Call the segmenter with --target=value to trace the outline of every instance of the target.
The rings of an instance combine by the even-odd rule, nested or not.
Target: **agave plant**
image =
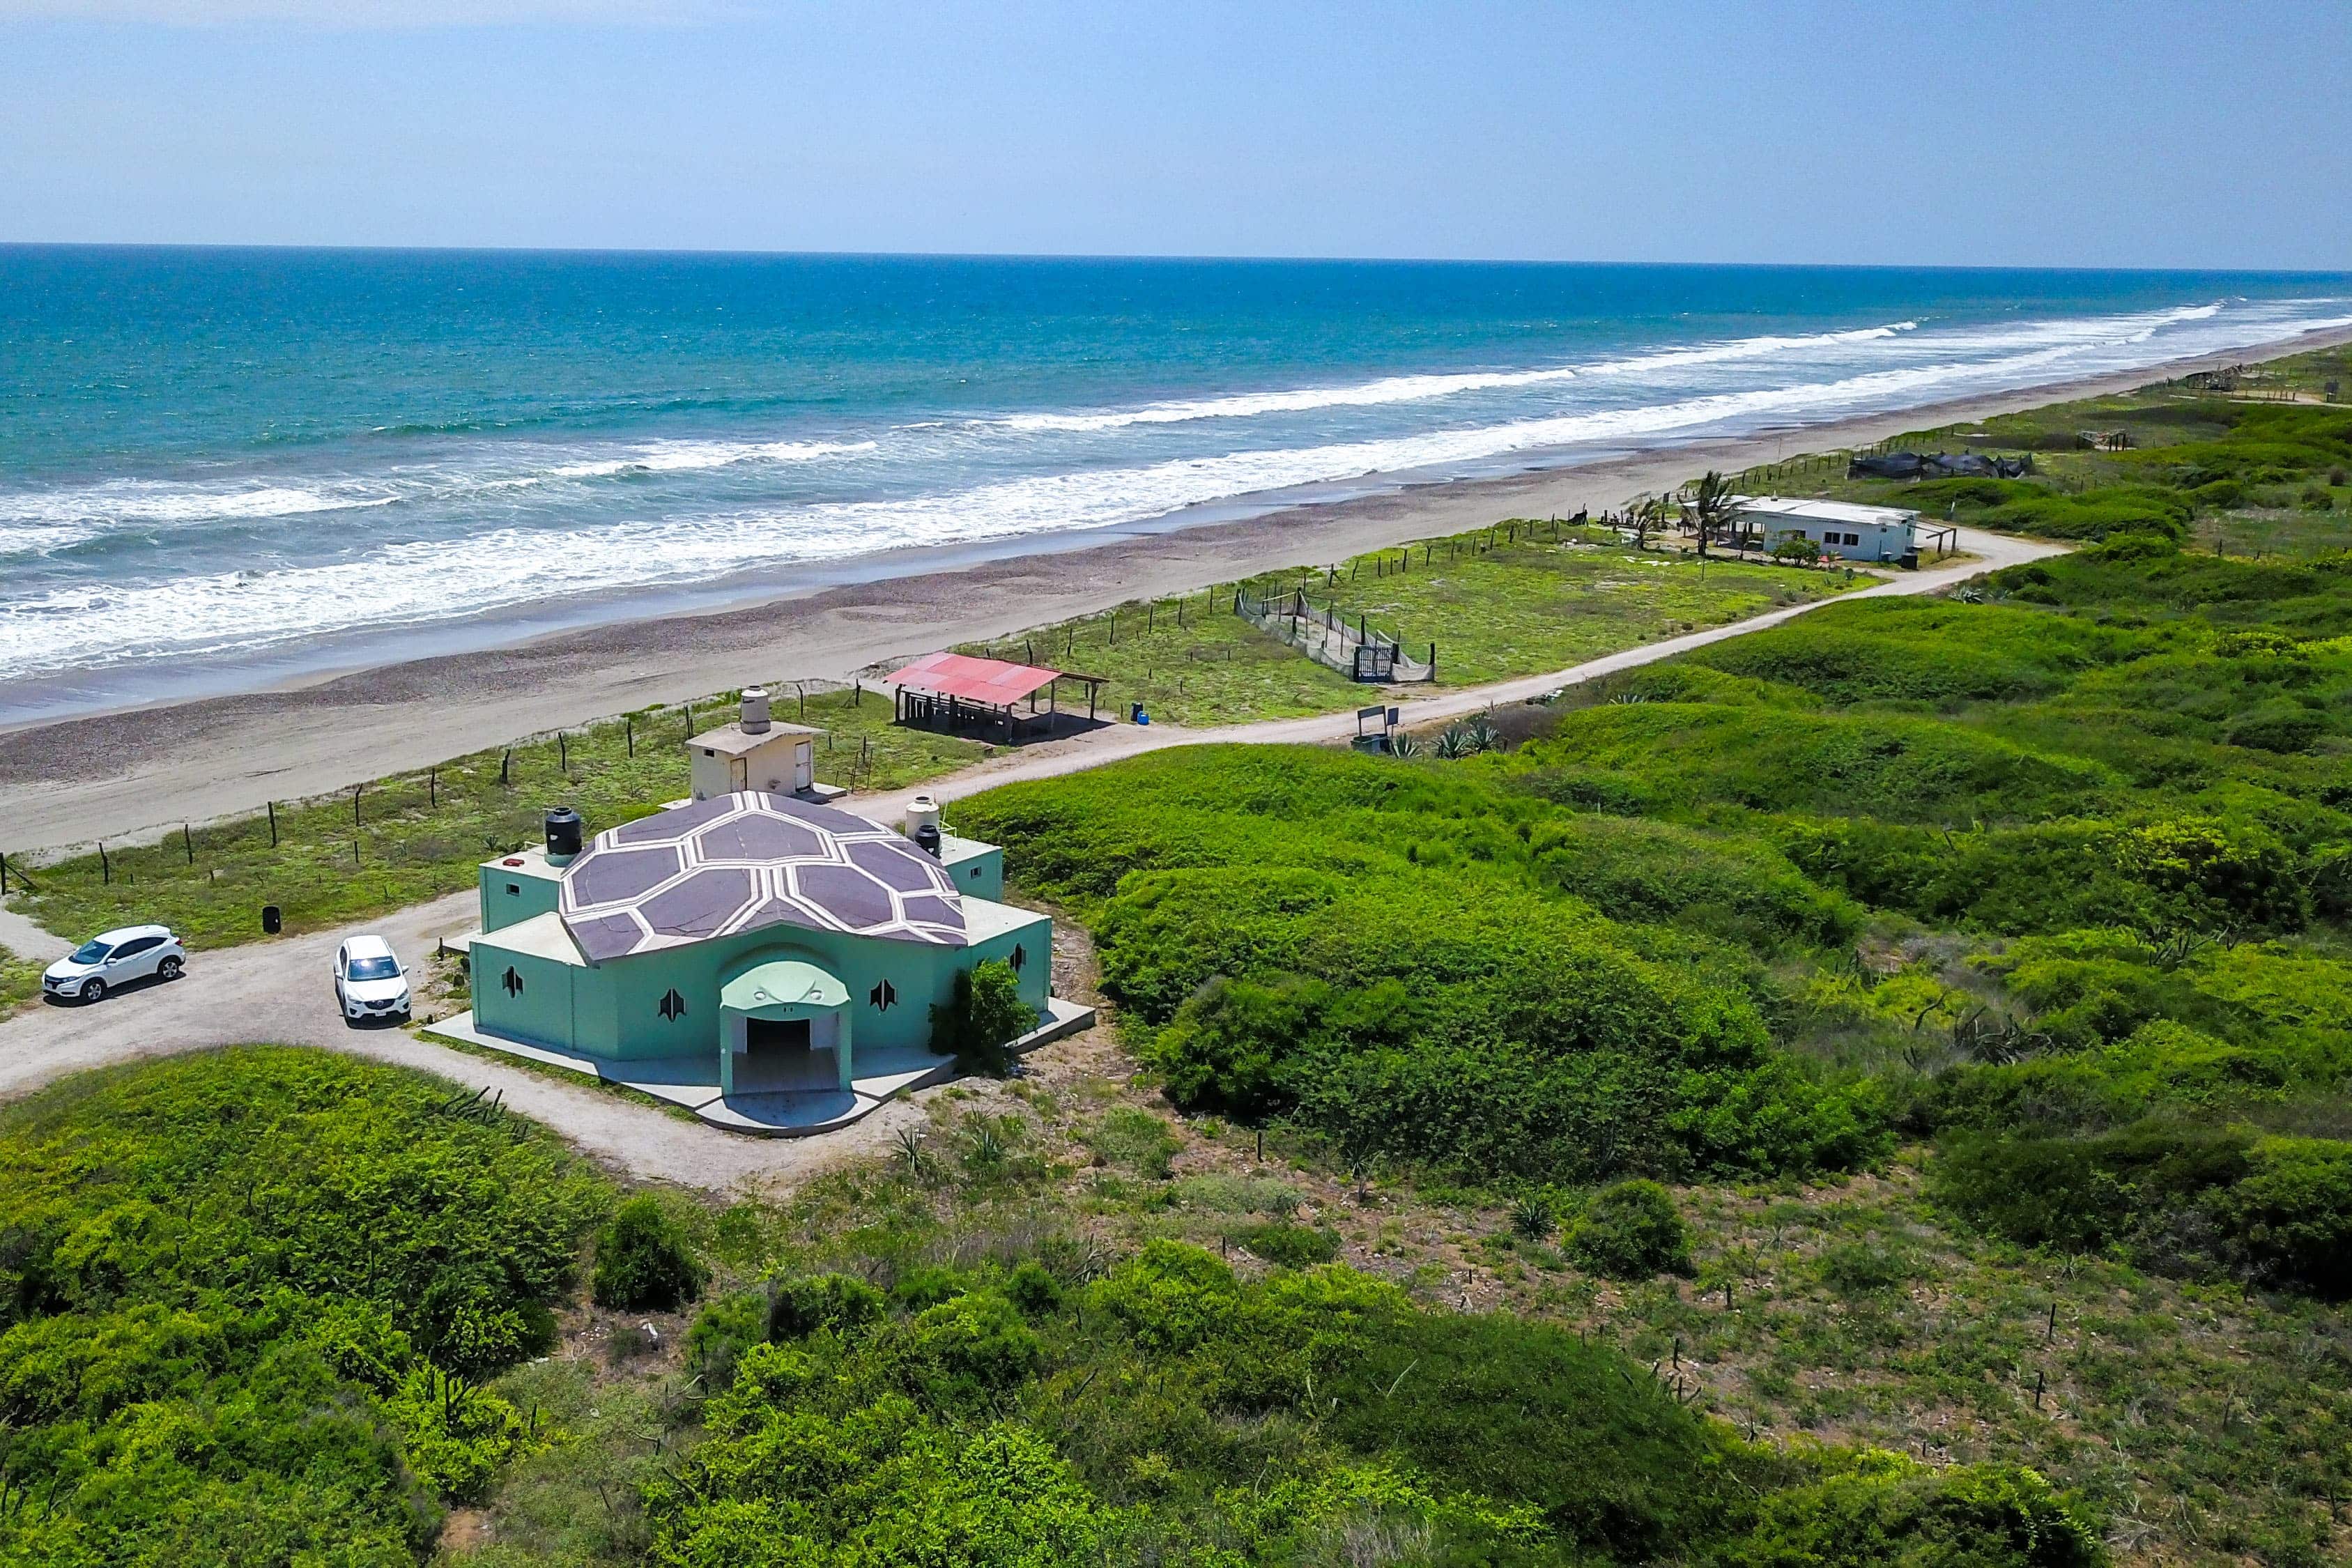
[[[1550,1206],[1538,1198],[1528,1197],[1521,1199],[1515,1205],[1510,1216],[1510,1226],[1515,1235],[1528,1241],[1539,1242],[1549,1238],[1557,1227],[1557,1217]]]
[[[1499,749],[1500,740],[1498,733],[1487,714],[1481,712],[1471,719],[1468,727],[1468,736],[1475,750],[1481,752]]]
[[[1475,745],[1467,730],[1459,725],[1447,727],[1435,742],[1434,751],[1436,757],[1446,760],[1459,760],[1474,753],[1478,748]]]
[[[1423,749],[1422,742],[1409,732],[1398,731],[1389,737],[1388,745],[1391,755],[1409,760],[1422,755]]]

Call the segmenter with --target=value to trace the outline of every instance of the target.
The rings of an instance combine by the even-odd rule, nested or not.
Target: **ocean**
[[[2352,276],[1789,268],[0,247],[0,722],[239,687],[383,658],[490,645],[529,632],[739,598],[964,554],[1026,552],[1122,528],[1226,517],[1434,478],[1484,476],[2137,367],[2352,322]]]

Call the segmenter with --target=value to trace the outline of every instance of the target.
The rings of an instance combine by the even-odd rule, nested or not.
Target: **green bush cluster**
[[[8,1419],[0,1559],[58,1565],[226,1562],[411,1564],[434,1537],[444,1500],[477,1499],[511,1458],[543,1439],[509,1402],[473,1380],[545,1348],[583,1235],[610,1201],[606,1185],[543,1131],[446,1115],[448,1084],[316,1051],[249,1047],[72,1078],[0,1116],[0,1397]]]
[[[1000,1078],[1009,1074],[1016,1058],[1009,1048],[1020,1037],[1037,1027],[1037,1014],[1019,994],[1017,975],[1006,962],[992,959],[956,974],[950,1001],[931,1007],[932,1052],[955,1058],[961,1071]]]
[[[683,1225],[651,1194],[642,1194],[625,1202],[597,1235],[592,1294],[598,1304],[626,1310],[671,1310],[700,1298],[709,1272],[699,1260]]]
[[[1580,1266],[1596,1274],[1622,1279],[1645,1279],[1663,1273],[1687,1274],[1692,1271],[1688,1227],[1665,1188],[1647,1180],[1632,1180],[1612,1184],[1591,1196],[1568,1231],[1564,1249]]]
[[[1162,1240],[1090,1281],[1054,1274],[1034,1258],[952,1275],[954,1293],[922,1307],[839,1277],[801,1278],[775,1286],[774,1300],[860,1301],[847,1315],[821,1307],[777,1339],[738,1342],[732,1374],[703,1409],[708,1441],[646,1493],[654,1561],[685,1565],[769,1561],[775,1540],[791,1538],[794,1562],[825,1564],[912,1560],[997,1563],[1325,1562],[1376,1541],[1411,1543],[1416,1562],[1561,1563],[1677,1558],[1729,1564],[1906,1561],[1988,1568],[2074,1568],[2099,1559],[2078,1503],[2011,1467],[1907,1468],[1885,1455],[1755,1449],[1695,1415],[1620,1352],[1538,1321],[1423,1311],[1392,1286],[1336,1266],[1286,1269],[1246,1281],[1210,1252]],[[703,1321],[740,1325],[748,1315],[717,1301]]]
[[[965,822],[1009,845],[1016,875],[1092,912],[1106,990],[1120,1002],[1180,1104],[1310,1126],[1351,1162],[1390,1158],[1482,1176],[1579,1181],[1634,1170],[1666,1174],[1846,1168],[1882,1146],[1875,1109],[1773,1049],[1739,952],[1716,939],[1723,933],[1804,946],[1850,934],[1852,906],[1811,886],[1768,844],[1726,844],[1695,832],[1578,817],[1460,769],[1419,768],[1349,753],[1190,747],[1085,775],[994,791],[964,805]]]

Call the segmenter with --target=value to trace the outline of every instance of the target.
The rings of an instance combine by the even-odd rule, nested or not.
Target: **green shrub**
[[[2033,1470],[2008,1465],[1960,1466],[1936,1470],[1895,1454],[1867,1452],[1838,1473],[1769,1495],[1760,1501],[1756,1523],[1711,1559],[1725,1568],[2095,1568],[2105,1560],[2098,1537],[2074,1500],[2055,1490]]]
[[[593,1289],[597,1303],[625,1310],[671,1310],[699,1298],[708,1275],[681,1224],[650,1194],[626,1200],[597,1237]]]
[[[1033,1258],[1021,1262],[1005,1279],[1004,1294],[1024,1316],[1034,1319],[1051,1315],[1061,1309],[1066,1295],[1060,1279]]]
[[[971,1292],[976,1283],[969,1274],[950,1265],[921,1265],[905,1271],[891,1288],[890,1300],[903,1310],[920,1311]]]
[[[837,1272],[778,1281],[772,1287],[767,1321],[767,1339],[778,1342],[800,1340],[823,1331],[845,1336],[882,1317],[886,1303],[882,1293],[864,1281]]]
[[[1692,1270],[1688,1228],[1668,1192],[1656,1182],[1636,1179],[1615,1184],[1592,1196],[1568,1232],[1563,1249],[1579,1266],[1593,1273],[1623,1279],[1649,1279],[1662,1273],[1689,1274]]]
[[[1281,1268],[1299,1268],[1332,1261],[1339,1253],[1339,1237],[1331,1228],[1277,1222],[1245,1227],[1232,1233],[1232,1238],[1260,1259]]]
[[[478,1499],[529,1444],[511,1405],[473,1381],[544,1345],[586,1232],[612,1199],[607,1184],[550,1134],[515,1118],[490,1123],[443,1114],[452,1092],[446,1081],[332,1053],[268,1047],[188,1055],[68,1078],[0,1113],[0,1384],[7,1394],[9,1505],[0,1509],[0,1558],[59,1563],[309,1562],[323,1552],[356,1568],[415,1563],[429,1550],[443,1499]]]
[[[991,1292],[964,1294],[921,1311],[911,1324],[911,1350],[927,1372],[948,1381],[959,1390],[992,1391],[1012,1387],[1034,1371],[1043,1354],[1039,1342],[1010,1301]]]
[[[771,1303],[764,1291],[739,1291],[705,1302],[688,1332],[687,1355],[689,1364],[703,1374],[706,1388],[721,1389],[732,1382],[736,1366],[743,1353],[768,1338]]]
[[[1009,1048],[1013,1042],[1037,1026],[1035,1011],[1019,996],[1018,977],[1008,963],[992,959],[956,974],[950,1002],[932,1005],[932,1049],[935,1054],[954,1057],[961,1071],[994,1077],[1008,1075],[1015,1059]]]
[[[1101,1162],[1126,1166],[1149,1179],[1162,1180],[1169,1178],[1171,1160],[1183,1145],[1162,1119],[1137,1107],[1118,1107],[1110,1110],[1081,1133],[1082,1140]]]

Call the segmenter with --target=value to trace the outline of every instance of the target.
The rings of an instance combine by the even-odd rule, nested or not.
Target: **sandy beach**
[[[1670,488],[1709,468],[1735,469],[1809,452],[1870,444],[1906,431],[2143,385],[2200,368],[2268,359],[2352,339],[2341,331],[2122,374],[1724,441],[1671,447],[1608,461],[1278,510],[1244,521],[1072,539],[1018,556],[939,569],[910,559],[906,574],[691,615],[619,622],[491,649],[394,663],[272,689],[33,725],[0,735],[0,847],[27,854],[257,810],[266,802],[318,794],[502,742],[647,705],[677,702],[757,679],[841,678],[874,663],[1297,563],[1309,563],[1516,516],[1563,515],[1616,506],[1633,494]]]

